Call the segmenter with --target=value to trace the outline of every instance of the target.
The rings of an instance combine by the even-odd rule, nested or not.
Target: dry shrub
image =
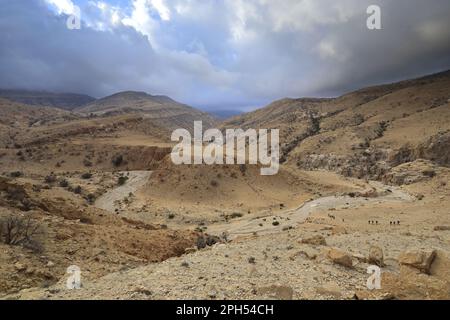
[[[42,247],[41,243],[37,239],[38,235],[42,232],[41,226],[37,223],[28,218],[16,215],[8,215],[8,216],[0,218],[0,242],[8,245],[21,246],[32,250],[36,252],[42,252]]]

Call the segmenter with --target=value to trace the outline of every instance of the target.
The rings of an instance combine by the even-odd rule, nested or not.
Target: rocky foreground
[[[361,226],[364,213],[351,224],[344,223],[352,213],[344,213],[337,210],[334,219],[319,214],[311,216],[308,222],[293,228],[284,228],[282,232],[261,236],[257,234],[228,243],[221,243],[201,250],[187,249],[185,255],[142,267],[113,273],[98,279],[83,281],[83,289],[67,291],[65,278],[51,288],[26,290],[8,297],[14,299],[450,299],[450,228],[442,225],[433,227],[417,227],[403,220],[401,225],[393,226],[381,218],[376,225]],[[382,271],[381,290],[368,291],[366,284],[368,277],[367,268],[371,265],[379,265]]]
[[[389,247],[389,243],[397,243],[396,248],[386,250],[387,256],[375,254],[382,248],[369,246],[363,234],[356,235],[358,251],[332,248],[322,244],[345,247],[349,240],[347,235],[335,235],[327,238],[317,237],[312,241],[317,245],[304,244],[296,231],[291,231],[278,237],[263,237],[227,245],[218,245],[210,249],[193,253],[157,264],[112,274],[91,282],[83,282],[83,289],[70,291],[65,288],[65,282],[45,290],[27,290],[9,298],[31,299],[284,299],[449,299],[449,280],[450,263],[448,252],[420,250],[398,253],[410,246],[409,236],[385,235],[381,238],[375,236],[370,239]],[[368,261],[383,264],[382,289],[378,291],[368,291],[366,286]],[[433,246],[442,247],[443,243],[437,239]]]

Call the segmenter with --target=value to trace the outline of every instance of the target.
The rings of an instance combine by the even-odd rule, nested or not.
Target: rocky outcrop
[[[353,266],[352,260],[352,256],[349,254],[345,252],[335,248],[331,248],[328,252],[327,257],[334,263],[348,268],[352,268]]]
[[[413,162],[403,164],[396,167],[390,170],[383,178],[383,182],[388,184],[401,185],[408,185],[428,180],[432,178],[436,175],[438,170],[436,166],[431,161],[425,160],[420,159]]]
[[[371,246],[369,253],[368,261],[370,264],[374,264],[380,267],[383,267],[384,265],[384,256],[382,248],[381,248],[377,246]]]
[[[434,260],[436,256],[436,250],[421,251],[423,250],[415,250],[402,253],[399,258],[399,263],[402,265],[414,268],[425,274],[430,274],[431,267]]]
[[[303,239],[302,238],[301,243],[306,244],[317,246],[325,246],[327,245],[326,241],[324,237],[320,235],[317,235],[310,238]]]
[[[333,171],[348,177],[379,179],[391,168],[387,162],[383,159],[386,159],[386,155],[385,151],[368,149],[361,154],[357,154],[349,156],[333,154],[311,154],[303,157],[297,161],[297,166],[303,169],[309,170],[322,169]]]

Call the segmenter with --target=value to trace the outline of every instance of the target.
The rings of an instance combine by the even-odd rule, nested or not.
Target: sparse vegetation
[[[0,218],[0,242],[9,245],[17,246],[19,245],[31,249],[36,252],[42,251],[42,247],[40,243],[37,239],[38,234],[42,232],[41,227],[39,224],[31,220],[31,218],[25,218],[21,216],[15,215],[10,215],[5,217]]]
[[[60,181],[59,186],[63,188],[67,188],[69,186],[69,182],[65,179],[64,179]]]
[[[120,176],[118,179],[118,185],[120,186],[125,185],[129,178],[126,176]]]
[[[220,184],[215,180],[212,180],[210,183],[211,186],[216,187]]]
[[[51,184],[56,182],[57,181],[57,177],[55,175],[51,174],[49,175],[47,175],[44,180],[45,182],[46,183]]]
[[[23,176],[23,172],[19,171],[15,171],[10,173],[10,177],[17,178]]]
[[[112,164],[116,167],[118,167],[122,165],[123,161],[124,160],[122,155],[118,155],[114,156],[112,160]]]
[[[91,161],[87,159],[84,159],[83,161],[83,165],[86,167],[92,167],[92,165],[93,165]]]
[[[92,177],[92,173],[86,172],[87,173],[83,173],[81,176],[82,179],[87,180],[91,179]]]
[[[91,193],[86,196],[86,200],[87,200],[89,204],[93,204],[95,202],[96,198],[95,194]]]

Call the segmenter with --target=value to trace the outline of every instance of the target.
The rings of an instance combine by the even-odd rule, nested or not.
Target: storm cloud
[[[450,68],[450,2],[446,0],[241,0],[114,0],[109,1],[65,0],[0,0],[0,87],[32,89],[84,93],[99,97],[123,90],[140,90],[155,94],[164,94],[194,106],[206,108],[249,108],[263,105],[278,98],[309,96],[332,96],[365,86],[409,78]],[[366,26],[367,7],[372,4],[381,6],[382,30],[368,30]],[[82,25],[80,30],[69,30],[66,26],[67,17],[74,12],[74,4],[81,8]]]

